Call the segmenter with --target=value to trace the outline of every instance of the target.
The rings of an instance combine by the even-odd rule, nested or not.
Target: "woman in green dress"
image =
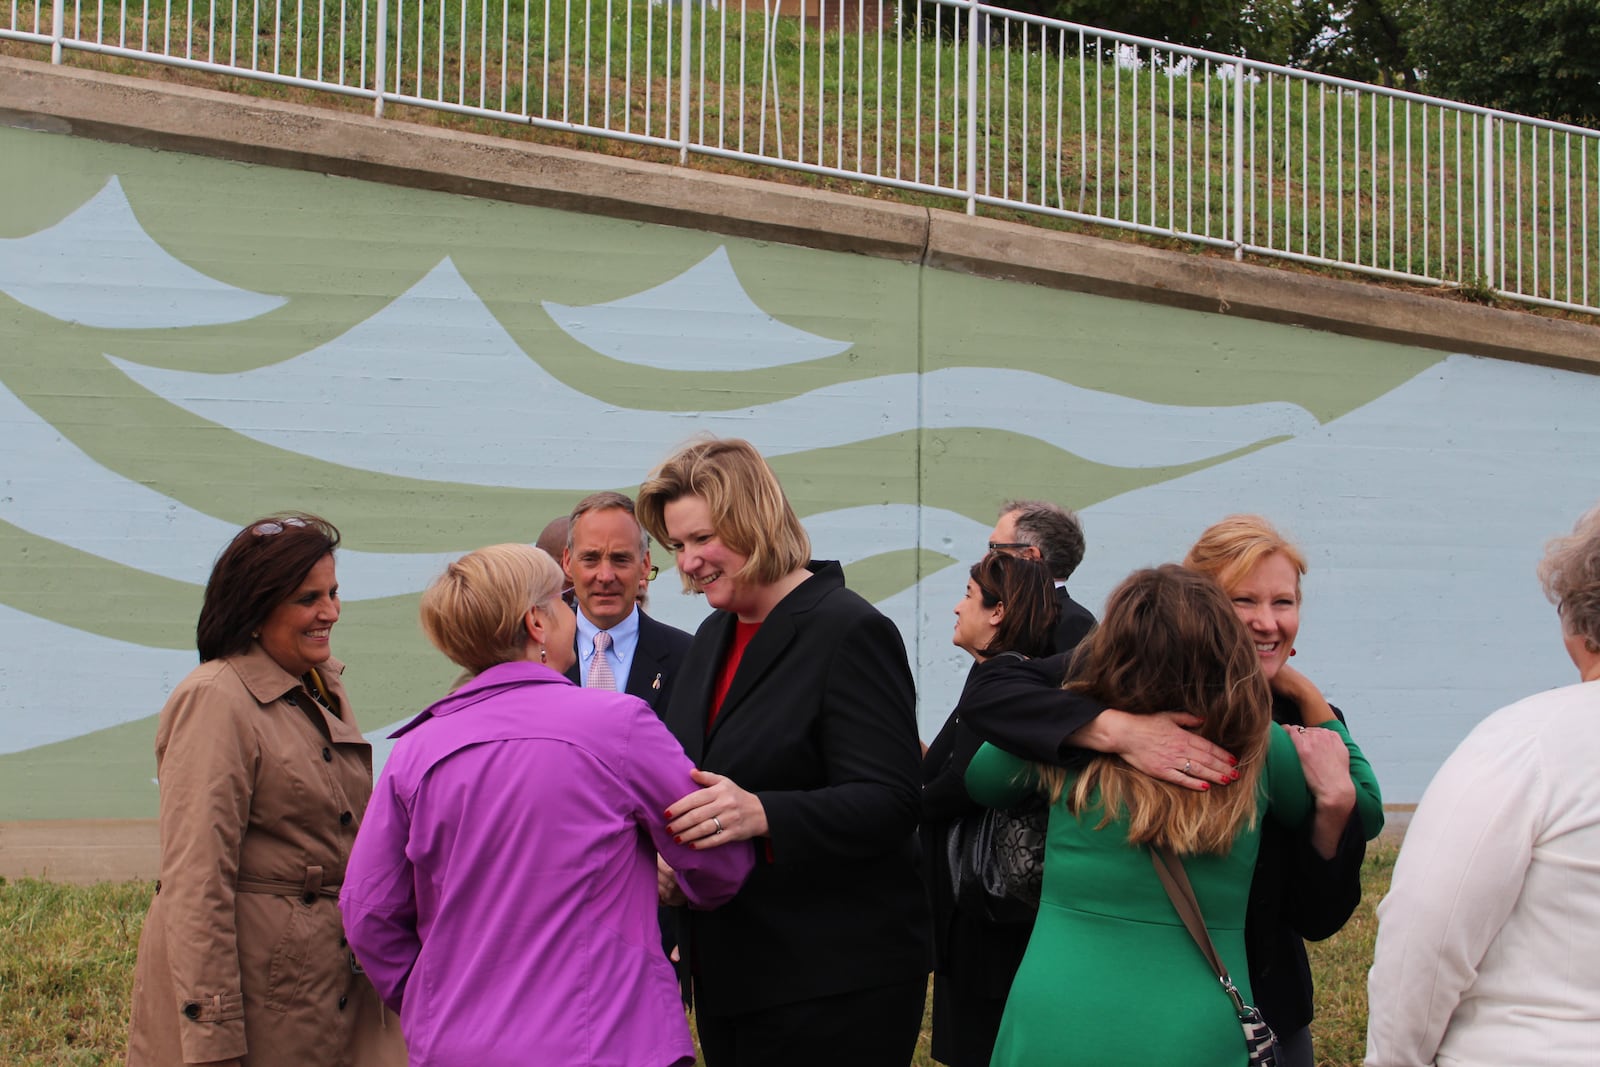
[[[1078,767],[1036,766],[985,744],[968,768],[967,787],[975,800],[994,807],[1011,806],[1030,790],[1043,789],[1052,799],[1041,908],[1028,949],[1011,990],[992,1063],[998,1067],[1082,1064],[1097,1067],[1178,1063],[1199,1067],[1244,1067],[1247,1052],[1233,1006],[1178,917],[1151,864],[1149,846],[1166,844],[1182,857],[1217,950],[1249,1001],[1243,924],[1264,816],[1296,828],[1311,817],[1313,805],[1294,746],[1284,729],[1271,723],[1271,697],[1252,639],[1220,588],[1210,578],[1171,565],[1132,574],[1110,597],[1101,626],[1081,645],[1066,687],[1128,712],[1148,714],[1184,707],[1204,720],[1196,732],[1237,757],[1236,780],[1226,788],[1192,790],[1146,776],[1114,756],[1096,756]],[[1382,810],[1372,810],[1373,789],[1357,805],[1364,825],[1380,825]],[[1336,719],[1323,727],[1349,739]]]

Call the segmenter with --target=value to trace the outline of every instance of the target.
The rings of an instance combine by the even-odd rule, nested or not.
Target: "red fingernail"
[[[1210,782],[1201,782],[1201,791],[1209,790],[1210,786]]]
[[[1238,762],[1237,757],[1230,756],[1229,758],[1231,766],[1237,766]]]
[[[681,836],[675,836],[674,839],[675,843],[679,844],[683,843]]]
[[[673,812],[669,809],[663,812],[663,817],[669,821],[674,818]]]

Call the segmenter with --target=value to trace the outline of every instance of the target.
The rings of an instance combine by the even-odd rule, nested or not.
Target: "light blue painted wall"
[[[490,541],[526,539],[589,490],[634,487],[673,446],[697,431],[749,437],[772,459],[823,557],[844,559],[850,580],[899,623],[916,662],[925,737],[944,721],[968,664],[949,643],[951,610],[1004,497],[1041,496],[1081,508],[1090,549],[1071,589],[1094,608],[1132,567],[1179,558],[1200,529],[1232,511],[1262,511],[1299,540],[1311,560],[1298,665],[1345,709],[1392,802],[1415,802],[1436,766],[1471,725],[1498,705],[1575,678],[1532,572],[1542,544],[1600,496],[1599,378],[950,274],[870,259],[0,129],[0,736],[0,819],[152,814],[154,713],[192,663],[193,618],[211,559],[240,523],[277,508],[317,509],[346,531],[338,565],[348,607],[335,636],[364,727],[376,740],[438,694],[453,672],[416,633],[415,595],[452,555]],[[705,611],[667,569],[653,591],[652,613],[691,630]]]

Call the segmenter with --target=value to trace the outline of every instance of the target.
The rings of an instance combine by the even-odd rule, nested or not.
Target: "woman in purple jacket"
[[[465,670],[452,692],[400,730],[353,849],[340,900],[352,948],[385,1002],[399,1014],[413,1065],[611,1064],[644,1067],[692,1064],[695,1053],[671,966],[661,952],[657,912],[657,854],[666,861],[692,907],[713,907],[734,896],[753,866],[749,844],[703,850],[675,843],[665,827],[664,809],[695,787],[684,751],[645,703],[629,695],[575,687],[562,675],[573,659],[574,614],[562,601],[563,573],[544,551],[522,545],[496,545],[456,561],[423,595],[420,619],[430,641]]]

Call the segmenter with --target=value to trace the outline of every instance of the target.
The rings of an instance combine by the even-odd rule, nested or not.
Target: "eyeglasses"
[[[272,536],[283,532],[286,527],[293,527],[304,528],[308,525],[304,520],[297,517],[290,516],[279,520],[265,521],[257,524],[251,528],[251,533],[258,536]]]
[[[645,576],[645,580],[650,581],[655,580],[659,573],[659,565],[652,565]]]
[[[560,598],[566,605],[570,609],[576,610],[577,606],[577,599],[574,586],[569,585],[562,590],[560,594]]]
[[[989,541],[986,546],[990,552],[1001,551],[1024,550],[1035,547],[1027,543]]]

